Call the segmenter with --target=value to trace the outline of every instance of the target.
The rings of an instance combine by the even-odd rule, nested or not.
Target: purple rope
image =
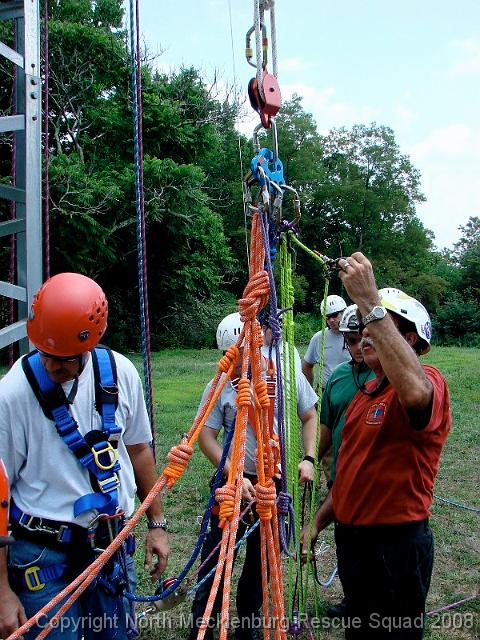
[[[44,68],[45,78],[43,95],[44,103],[44,170],[43,177],[44,199],[44,211],[43,215],[44,231],[44,270],[45,279],[50,278],[50,242],[49,197],[49,135],[48,131],[49,121],[49,26],[48,13],[49,9],[48,0],[45,0],[44,7],[44,58],[45,56]]]
[[[294,550],[296,546],[294,527],[290,526],[287,535],[286,519],[289,514],[291,523],[294,519],[294,514],[291,496],[288,494],[287,473],[287,466],[285,444],[284,406],[283,387],[283,382],[281,370],[280,353],[278,346],[281,336],[281,326],[278,316],[278,304],[269,248],[268,233],[268,221],[266,213],[261,209],[262,234],[265,247],[265,264],[270,286],[270,316],[269,321],[272,334],[272,338],[269,350],[269,358],[271,358],[273,348],[275,348],[276,361],[277,391],[277,418],[281,465],[281,490],[278,497],[279,532],[283,551],[290,557],[295,557],[295,552],[290,550],[290,541],[293,534]]]
[[[16,252],[15,235],[11,234],[9,241],[10,254],[9,261],[9,282],[14,284],[16,273]],[[12,186],[16,186],[16,165],[17,161],[16,146],[16,135],[14,131],[12,134],[12,157],[11,172]],[[17,72],[16,65],[13,63],[13,81],[12,85],[13,113],[16,114],[17,108],[16,91],[15,91]],[[9,325],[13,324],[15,317],[15,310],[14,299],[10,297],[9,304]],[[13,366],[15,358],[14,344],[9,344],[9,368]],[[10,204],[10,217],[12,220],[16,218],[16,204],[13,199]],[[13,42],[13,47],[16,47],[16,21],[14,21]]]
[[[143,357],[146,402],[150,421],[152,437],[152,450],[155,458],[155,429],[151,367],[150,339],[146,255],[146,243],[143,180],[143,162],[142,101],[140,55],[139,7],[138,0],[130,0],[130,43],[131,59],[134,148],[135,185],[136,207],[137,243],[141,336]]]
[[[427,612],[425,616],[432,616],[432,615],[446,611],[450,609],[456,608],[464,604],[475,600],[480,598],[480,594],[477,594],[464,599],[438,609]]]
[[[137,90],[138,116],[138,134],[140,170],[139,175],[140,198],[141,214],[141,230],[143,261],[143,277],[145,317],[145,332],[148,387],[150,392],[148,399],[151,424],[153,451],[155,456],[155,423],[153,399],[150,336],[147,269],[147,259],[146,236],[145,217],[144,194],[143,165],[144,158],[143,147],[143,111],[142,94],[140,33],[139,0],[136,0],[135,12],[136,24]]]

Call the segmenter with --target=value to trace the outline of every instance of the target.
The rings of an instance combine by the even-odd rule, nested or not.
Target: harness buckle
[[[95,445],[91,448],[96,466],[102,470],[107,471],[114,467],[118,459],[118,452],[115,450],[110,442],[107,442],[105,446],[98,450],[95,448],[99,445]],[[107,464],[101,463],[100,456],[104,454],[109,454],[110,458],[110,463]]]
[[[18,524],[29,531],[33,532],[37,531],[38,526],[31,526],[33,521],[39,519],[35,516],[24,513],[22,513],[18,521]]]
[[[26,569],[24,573],[25,582],[28,589],[33,592],[38,591],[44,588],[45,584],[40,581],[39,575],[40,567],[35,565]]]
[[[106,549],[115,538],[123,527],[124,511],[119,511],[112,515],[104,513],[99,513],[90,523],[88,530],[88,538],[92,549],[96,552],[101,553]]]
[[[116,489],[120,486],[120,481],[118,477],[117,473],[113,473],[111,476],[102,480],[97,478],[98,484],[102,493],[108,493]]]
[[[68,531],[69,528],[68,525],[61,525],[57,532],[56,533],[56,537],[58,542],[63,542],[63,538],[64,534]]]

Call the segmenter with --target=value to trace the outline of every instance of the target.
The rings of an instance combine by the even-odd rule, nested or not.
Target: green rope
[[[298,540],[300,533],[300,503],[298,491],[299,438],[297,408],[294,343],[294,325],[293,314],[294,292],[292,277],[292,257],[287,245],[288,241],[287,237],[283,236],[279,251],[281,270],[281,307],[288,310],[284,313],[282,325],[283,353],[284,387],[284,407],[287,456],[287,470],[288,486],[293,502],[295,532]],[[296,561],[296,576],[300,576],[301,567],[300,563],[301,559],[297,553],[297,560],[290,558],[288,572],[289,579],[288,596],[289,612],[293,613],[295,588],[294,581],[294,565]],[[300,598],[304,594],[299,585],[297,590]]]
[[[329,283],[328,278],[325,282],[324,293],[324,301],[322,317],[322,331],[321,350],[319,368],[319,374],[320,386],[323,380],[324,359],[326,324],[326,306],[325,302],[328,296]],[[316,509],[316,498],[318,482],[318,478],[320,471],[320,466],[317,461],[314,467],[314,476],[310,506],[309,525],[309,537],[311,538],[314,516]],[[311,557],[311,550],[308,546],[307,553],[306,572],[304,590],[304,599],[308,597],[309,580],[310,576],[313,572]],[[317,411],[316,440],[315,451],[317,455],[320,441],[321,430],[320,428],[321,422],[320,418],[322,397],[320,393]],[[316,584],[315,578],[313,579],[314,586]]]
[[[289,425],[287,441],[288,461],[288,476],[290,481],[295,517],[295,530],[297,542],[296,557],[296,572],[298,583],[298,610],[300,614],[304,613],[308,601],[310,576],[313,572],[311,557],[311,549],[307,547],[307,558],[305,576],[304,578],[301,561],[300,528],[300,502],[296,470],[300,461],[298,453],[298,426],[295,402],[293,415],[291,403],[289,406]],[[287,238],[284,237],[281,245],[280,256],[282,290],[290,293],[282,298],[282,307],[289,309],[284,325],[284,336],[289,348],[289,359],[290,371],[294,371],[294,322],[293,317],[294,291],[292,281],[292,265],[291,256],[287,248]],[[325,260],[302,243],[298,239],[293,232],[288,232],[288,240],[300,248],[322,265],[326,276],[324,291],[324,300],[321,327],[322,335],[319,368],[319,381],[322,386],[323,378],[326,325],[326,317],[327,313],[326,304],[329,286],[328,271]],[[314,516],[316,509],[316,497],[318,481],[320,471],[319,464],[314,465],[314,479],[310,498],[309,515],[309,533],[311,538]],[[289,565],[289,611],[293,613],[293,562],[290,558]],[[321,395],[318,404],[315,443],[315,451],[318,452],[320,440],[320,423]],[[319,606],[319,597],[318,590],[315,580],[313,590],[315,611],[318,618]],[[289,389],[296,389],[295,378],[291,378],[284,383],[286,387],[285,398],[289,396]],[[297,429],[292,433],[292,423],[297,424]],[[286,358],[284,349],[284,371],[286,371]]]
[[[323,258],[301,242],[293,232],[289,230],[288,235],[291,241],[313,258],[318,262],[320,262],[326,272],[328,273],[327,264]]]

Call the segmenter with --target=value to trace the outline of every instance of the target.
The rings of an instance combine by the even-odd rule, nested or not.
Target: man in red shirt
[[[340,277],[350,298],[357,304],[363,327],[362,349],[365,362],[375,373],[376,379],[369,382],[355,396],[346,413],[332,494],[339,573],[347,602],[347,618],[345,636],[346,640],[417,640],[423,637],[425,602],[429,587],[433,562],[433,538],[428,522],[433,495],[433,487],[441,452],[451,424],[449,393],[446,382],[437,369],[420,364],[418,356],[429,351],[431,334],[430,317],[422,304],[397,289],[389,288],[378,291],[371,264],[363,254],[355,253],[350,257],[339,261]],[[323,509],[322,518],[316,518],[313,529],[313,540],[328,522]]]

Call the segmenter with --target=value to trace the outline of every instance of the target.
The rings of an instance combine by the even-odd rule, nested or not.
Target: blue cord
[[[254,530],[258,527],[260,523],[260,518],[254,524],[247,529],[240,540],[236,543],[234,547],[235,552],[239,547]],[[197,583],[194,587],[187,592],[187,596],[191,595],[215,572],[217,564],[215,565],[204,578]]]
[[[451,505],[470,511],[478,513],[480,513],[480,508],[470,507],[454,501],[440,497],[441,496],[434,495],[434,499],[441,502]]]

